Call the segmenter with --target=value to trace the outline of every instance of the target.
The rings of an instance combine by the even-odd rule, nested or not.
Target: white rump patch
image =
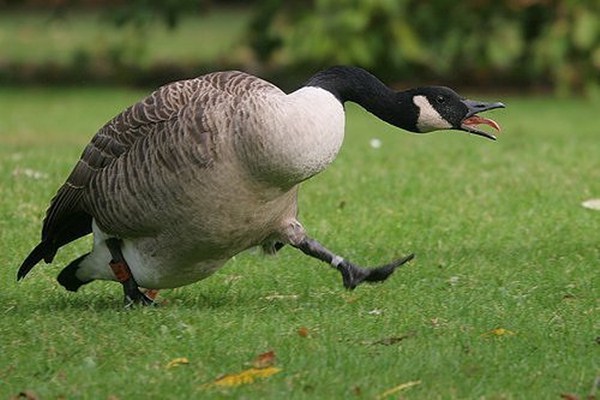
[[[413,102],[419,109],[419,116],[416,125],[420,132],[429,132],[437,130],[451,129],[452,125],[438,113],[425,96],[421,95],[418,95],[413,97]]]

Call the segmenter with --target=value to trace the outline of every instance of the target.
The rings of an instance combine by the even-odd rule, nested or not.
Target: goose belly
[[[133,275],[140,286],[153,289],[175,288],[193,283],[206,278],[211,275],[224,265],[227,259],[208,259],[196,260],[192,259],[184,260],[174,257],[166,258],[160,255],[148,252],[148,245],[142,241],[124,240],[122,249],[124,258],[127,260]],[[166,254],[167,257],[172,254]]]
[[[285,192],[273,191],[264,198],[253,198],[246,189],[237,186],[235,196],[222,187],[221,194],[225,194],[224,198],[211,202],[198,201],[194,207],[189,206],[186,213],[157,213],[153,215],[160,223],[160,229],[146,236],[122,238],[122,253],[139,285],[148,288],[170,288],[182,286],[207,278],[226,263],[231,257],[276,235],[288,220],[295,218],[297,211],[296,200],[297,190],[293,189]],[[119,235],[104,232],[94,220],[92,225],[94,237],[94,249],[82,264],[83,269],[78,275],[81,280],[97,279],[114,280],[114,276],[108,265],[112,257],[106,245],[106,240]],[[239,203],[246,205],[240,208]],[[260,191],[264,194],[270,191]]]

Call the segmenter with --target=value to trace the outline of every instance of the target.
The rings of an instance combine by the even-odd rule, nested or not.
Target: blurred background
[[[266,0],[244,1],[176,0],[0,0],[0,84],[57,85],[114,84],[153,87],[167,82],[222,69],[234,68],[256,73],[287,88],[296,87],[314,71],[335,64],[353,64],[367,68],[387,82],[401,86],[435,82],[481,90],[487,88],[554,93],[560,95],[600,96],[600,2],[584,0],[469,0],[457,4],[452,1],[372,0]]]

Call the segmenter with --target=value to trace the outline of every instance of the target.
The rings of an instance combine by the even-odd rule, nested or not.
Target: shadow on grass
[[[235,309],[236,308],[258,306],[260,299],[252,295],[251,290],[230,290],[229,286],[217,287],[213,286],[202,288],[200,284],[176,289],[166,289],[159,292],[157,306],[153,307],[136,306],[131,309],[125,309],[123,295],[119,285],[115,283],[100,282],[90,284],[97,287],[87,287],[76,293],[71,293],[55,287],[39,290],[35,294],[29,290],[36,288],[24,288],[4,297],[4,315],[38,312],[55,312],[84,311],[97,313],[126,311],[137,312],[147,310],[161,311],[175,308],[185,310]]]

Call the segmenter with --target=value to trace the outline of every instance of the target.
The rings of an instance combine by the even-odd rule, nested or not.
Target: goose
[[[440,130],[459,130],[493,140],[496,136],[479,128],[484,123],[499,131],[496,121],[479,116],[481,112],[504,107],[501,102],[489,103],[465,99],[449,88],[434,86],[397,91],[390,88],[366,70],[351,66],[334,66],[316,73],[300,88],[288,94],[271,83],[252,75],[237,71],[214,72],[196,78],[167,84],[108,121],[93,137],[65,182],[53,198],[43,221],[41,240],[24,260],[17,273],[17,279],[21,281],[40,260],[51,263],[60,247],[93,232],[92,250],[69,263],[59,274],[57,280],[66,290],[73,291],[95,280],[117,281],[122,285],[126,304],[153,305],[153,297],[140,289],[160,289],[180,287],[207,278],[238,253],[253,247],[261,247],[267,253],[275,253],[285,245],[289,245],[312,257],[329,264],[341,273],[344,288],[352,289],[364,282],[383,282],[400,266],[413,258],[413,253],[378,267],[362,267],[331,251],[309,235],[299,221],[297,201],[299,184],[327,168],[336,157],[344,139],[345,120],[344,103],[354,102],[387,123],[412,133],[425,133]]]

